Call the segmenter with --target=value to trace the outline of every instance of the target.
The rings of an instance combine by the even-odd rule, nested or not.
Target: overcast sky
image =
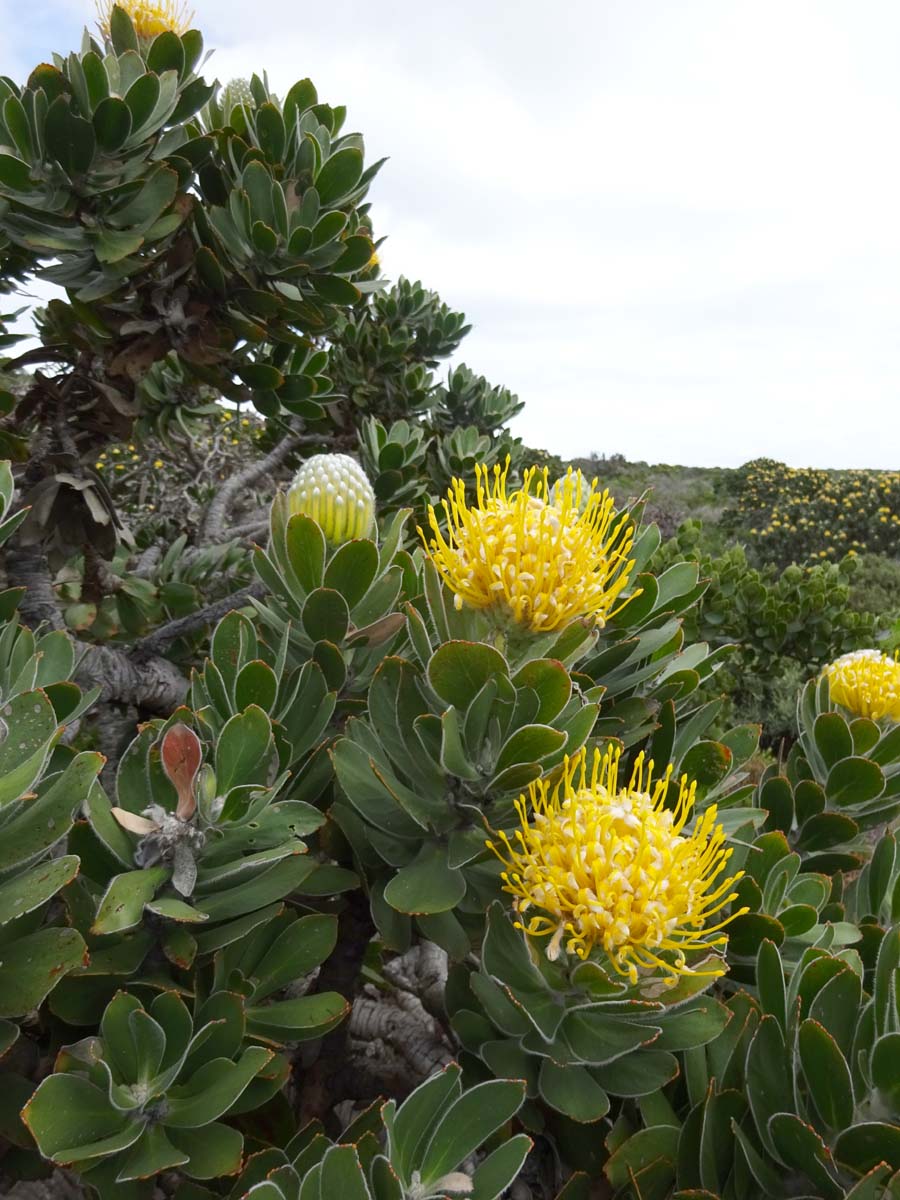
[[[515,429],[527,442],[567,456],[595,451],[654,461],[731,466],[763,454],[797,465],[900,467],[900,71],[900,7],[895,0],[597,0],[461,0],[449,5],[410,0],[342,0],[307,5],[296,0],[197,0],[197,23],[217,51],[206,71],[222,80],[266,69],[276,92],[308,74],[324,100],[349,105],[348,127],[365,133],[369,157],[391,156],[371,192],[385,275],[419,278],[474,322],[460,358],[528,403]],[[0,0],[0,71],[21,80],[38,60],[75,47],[90,5],[71,0]]]

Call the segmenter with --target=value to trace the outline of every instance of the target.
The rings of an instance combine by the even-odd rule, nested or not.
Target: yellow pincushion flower
[[[363,468],[351,457],[341,454],[319,454],[308,459],[297,473],[288,493],[288,502],[291,515],[304,514],[317,522],[330,542],[336,545],[355,538],[364,538],[372,532],[375,519],[375,495],[371,484]]]
[[[831,698],[853,713],[876,721],[885,718],[900,723],[900,662],[875,649],[867,649],[844,654],[825,668],[824,675],[828,678]]]
[[[662,970],[670,986],[679,974],[723,974],[720,969],[695,972],[686,963],[687,952],[712,950],[728,941],[721,931],[738,912],[709,927],[708,922],[736,897],[731,888],[743,872],[719,881],[731,854],[713,804],[699,816],[691,833],[685,831],[694,806],[696,785],[683,778],[674,810],[664,806],[672,768],[653,783],[653,764],[640,755],[627,788],[618,784],[620,749],[611,747],[604,755],[595,749],[590,773],[585,749],[566,763],[556,784],[540,779],[516,803],[521,823],[512,840],[501,832],[502,847],[487,843],[507,868],[502,875],[505,890],[515,897],[515,908],[523,919],[517,927],[536,937],[551,935],[547,956],[556,960],[563,946],[583,960],[597,947],[604,949],[614,969],[636,983],[639,970]]]
[[[151,39],[162,33],[171,31],[182,36],[190,27],[194,16],[193,10],[188,7],[184,0],[97,0],[97,8],[100,19],[100,27],[105,36],[109,35],[112,15],[114,7],[121,7],[129,16],[139,38]]]
[[[508,458],[505,467],[476,467],[476,505],[469,505],[463,480],[454,479],[443,506],[449,528],[446,538],[442,532],[434,508],[429,507],[430,539],[419,529],[429,557],[455,595],[455,605],[493,611],[501,620],[511,620],[533,632],[549,632],[578,618],[600,625],[624,605],[614,606],[628,582],[634,563],[628,557],[634,542],[634,527],[627,514],[617,516],[609,491],[597,492],[595,480],[588,485],[579,472],[571,471],[551,490],[547,470],[527,469],[521,489],[507,494]]]

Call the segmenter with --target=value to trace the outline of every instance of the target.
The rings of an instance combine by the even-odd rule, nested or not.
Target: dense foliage
[[[781,570],[771,564],[753,567],[742,544],[733,544],[716,554],[704,544],[704,532],[699,523],[690,520],[659,550],[658,561],[662,564],[694,557],[708,586],[685,624],[688,636],[716,647],[732,646],[732,654],[713,686],[727,693],[730,715],[761,724],[768,745],[792,735],[797,692],[809,674],[845,652],[873,645],[883,632],[884,623],[866,608],[861,612],[850,603],[852,585],[861,563],[853,558],[811,566],[792,564]]]
[[[822,1197],[826,1200],[889,1200],[900,1182],[900,853],[900,665],[869,646],[879,629],[850,599],[848,566],[758,568],[738,549],[702,548],[691,526],[665,545],[643,502],[524,450],[506,428],[520,402],[465,367],[435,374],[467,333],[466,321],[418,283],[381,281],[367,193],[380,164],[366,165],[363,140],[305,79],[279,99],[260,76],[222,88],[204,81],[203,40],[176,4],[128,0],[71,54],[40,65],[24,84],[0,77],[0,288],[17,294],[38,278],[64,290],[37,315],[37,346],[18,354],[5,332],[0,523],[5,588],[0,595],[0,1164],[5,1185],[66,1167],[99,1199],[365,1200]],[[759,726],[740,710],[773,708],[775,677],[792,745],[760,771]],[[822,669],[841,652],[871,651]]]
[[[764,560],[782,565],[819,560],[838,560],[847,554],[856,555],[865,553],[896,555],[900,530],[900,472],[876,471],[828,471],[809,468],[797,469],[766,459],[748,463],[728,479],[731,502],[723,518],[727,526],[740,534]]]

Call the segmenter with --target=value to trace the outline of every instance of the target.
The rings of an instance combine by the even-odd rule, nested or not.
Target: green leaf
[[[166,1127],[175,1128],[195,1129],[209,1124],[227,1113],[237,1101],[249,1084],[273,1057],[273,1051],[252,1045],[246,1049],[236,1063],[221,1058],[205,1063],[184,1086],[170,1088],[167,1095],[168,1110],[165,1116]]]
[[[134,1143],[141,1134],[142,1125],[136,1122],[130,1125],[125,1116],[112,1107],[103,1091],[81,1076],[69,1074],[53,1074],[44,1079],[23,1111],[23,1118],[44,1157],[62,1163],[93,1156],[84,1152],[109,1140],[119,1149]],[[97,1153],[104,1153],[102,1147]]]
[[[147,910],[170,921],[186,923],[201,923],[208,920],[208,915],[192,907],[179,898],[170,896],[148,901],[146,906]]]
[[[277,390],[284,383],[284,375],[274,365],[263,363],[248,363],[238,366],[237,373],[242,381],[249,387],[262,390],[268,389]]]
[[[785,935],[784,930],[779,921],[762,913],[750,912],[737,917],[728,927],[728,936],[729,954],[750,957],[755,957],[763,940],[768,939],[778,947],[783,943]]]
[[[863,804],[880,796],[884,789],[885,779],[880,767],[869,759],[852,756],[839,761],[829,772],[826,784],[826,794],[829,802],[842,807],[850,805]]]
[[[827,712],[819,715],[816,719],[813,732],[816,746],[824,761],[826,768],[830,768],[843,759],[852,756],[854,751],[851,731],[843,717],[838,712]]]
[[[326,588],[318,588],[309,595],[303,608],[302,620],[305,631],[313,642],[326,641],[339,645],[346,636],[350,620],[347,602],[340,592]]]
[[[174,171],[160,165],[144,182],[140,190],[122,208],[117,208],[109,218],[109,223],[119,229],[126,229],[135,225],[142,230],[148,229],[174,201],[178,187],[178,176]]]
[[[158,866],[151,868],[127,872],[117,876],[112,880],[100,902],[91,932],[97,935],[123,932],[140,924],[145,906],[154,896],[156,892],[169,877],[168,867]]]
[[[784,1035],[775,1017],[764,1015],[749,1047],[746,1066],[746,1088],[751,1110],[761,1139],[769,1153],[778,1158],[769,1130],[769,1120],[775,1114],[783,1111],[785,1100],[791,1093],[791,1086],[788,1078]]]
[[[778,1155],[785,1164],[810,1179],[818,1189],[824,1200],[842,1200],[845,1193],[832,1174],[833,1168],[829,1151],[813,1128],[791,1113],[779,1112],[769,1120],[769,1133],[777,1149]]]
[[[497,774],[514,765],[539,762],[561,748],[567,740],[566,734],[549,726],[535,724],[524,726],[514,732],[501,749],[496,765]]]
[[[294,854],[283,859],[260,874],[231,888],[202,897],[202,907],[211,920],[219,921],[242,916],[281,900],[303,883],[307,876],[315,870],[316,864],[307,855]]]
[[[131,19],[126,9],[118,4],[114,4],[110,14],[110,38],[117,55],[122,55],[127,51],[139,51],[139,41]]]
[[[679,1073],[678,1059],[669,1052],[657,1051],[651,1047],[638,1049],[601,1066],[592,1068],[592,1073],[597,1080],[609,1093],[618,1097],[642,1097],[659,1090],[676,1078]]]
[[[883,1186],[887,1181],[892,1169],[885,1163],[880,1163],[865,1175],[846,1195],[845,1200],[881,1200],[884,1196]]]
[[[448,867],[446,847],[427,842],[410,865],[401,869],[385,888],[384,899],[398,911],[414,915],[438,913],[454,908],[464,896],[466,889],[465,878],[461,870]]]
[[[149,70],[157,74],[161,74],[168,70],[175,70],[179,75],[184,72],[186,59],[185,48],[181,38],[174,31],[168,30],[156,36],[150,46],[147,56],[147,65]]]
[[[160,99],[161,81],[159,77],[153,74],[142,74],[131,85],[123,98],[131,113],[134,132],[138,133],[151,117]]]
[[[482,964],[484,971],[505,988],[520,1007],[522,1012],[548,1042],[554,1039],[565,1015],[565,1010],[556,1000],[532,959],[527,944],[519,932],[514,929],[512,921],[501,903],[496,901],[488,910],[487,929],[482,949]]]
[[[30,165],[15,156],[0,152],[0,185],[14,192],[24,192],[31,191],[34,186],[30,177]]]
[[[323,532],[315,521],[305,515],[296,515],[291,517],[287,524],[285,542],[288,559],[301,586],[307,592],[311,592],[322,585],[325,556],[325,540]]]
[[[390,1132],[391,1157],[398,1169],[402,1178],[409,1179],[421,1156],[419,1152],[439,1118],[460,1095],[462,1091],[460,1082],[461,1072],[458,1066],[451,1064],[418,1086],[401,1106],[394,1119]]]
[[[450,705],[443,713],[441,719],[442,733],[440,762],[443,769],[449,773],[471,782],[479,780],[480,775],[477,769],[470,761],[470,757],[462,742],[459,715],[456,709]]]
[[[644,1014],[647,1024],[641,1024],[636,1020],[621,1020],[605,1014],[601,1008],[596,1010],[586,1009],[574,1009],[565,1016],[561,1028],[562,1033],[578,1060],[583,1064],[602,1066],[639,1048],[653,1043],[658,1034],[658,1026],[653,1025],[654,1013]]]
[[[603,1168],[605,1174],[614,1188],[627,1187],[635,1174],[648,1164],[661,1159],[674,1164],[677,1154],[679,1131],[673,1126],[657,1125],[637,1132],[621,1144],[610,1157]]]
[[[482,687],[494,676],[508,677],[507,662],[497,650],[482,643],[450,641],[440,647],[431,658],[427,671],[429,681],[436,694],[448,704],[452,704],[461,711],[465,711]]]
[[[78,872],[79,860],[72,854],[44,863],[0,885],[0,925],[4,925],[30,912],[48,902],[60,889],[71,881]]]
[[[609,1097],[585,1067],[578,1065],[561,1066],[548,1059],[544,1059],[541,1064],[539,1087],[542,1099],[552,1108],[575,1121],[586,1123],[597,1121],[606,1115],[610,1107]]]
[[[84,940],[75,929],[51,927],[39,930],[3,946],[0,964],[0,1018],[19,1017],[36,1010],[44,999],[64,976],[85,963],[87,952]]]
[[[144,241],[143,235],[139,232],[130,230],[122,231],[99,228],[96,234],[94,250],[99,262],[107,264],[114,264],[119,262],[140,249]]]
[[[378,550],[372,541],[364,540],[352,541],[340,546],[329,562],[325,572],[324,581],[326,587],[333,589],[341,594],[351,610],[365,595],[374,579],[378,569]]]
[[[268,102],[258,108],[256,112],[256,128],[260,147],[270,163],[279,163],[282,159],[285,147],[286,131],[284,118],[276,105]]]
[[[735,1090],[712,1091],[707,1099],[702,1123],[699,1156],[700,1182],[718,1196],[722,1187],[722,1182],[727,1179],[733,1166],[734,1158],[731,1133],[732,1122],[741,1120],[744,1116],[747,1106],[745,1097]]]
[[[235,786],[250,784],[265,784],[272,741],[271,723],[265,712],[256,705],[252,705],[244,711],[230,718],[220,734],[215,753],[215,774],[218,793],[223,796]]]
[[[550,659],[537,659],[526,663],[513,678],[513,682],[517,688],[529,688],[537,694],[540,704],[535,720],[540,723],[545,724],[553,720],[564,708],[571,696],[572,684],[569,674],[560,662]]]
[[[822,1026],[813,1020],[807,1019],[800,1026],[798,1040],[800,1062],[809,1085],[813,1100],[823,1121],[833,1129],[840,1130],[853,1123],[854,1101],[851,1075],[846,1060],[835,1042]]]
[[[489,1154],[475,1169],[472,1178],[471,1200],[497,1200],[516,1179],[533,1144],[532,1140],[528,1135],[520,1133],[506,1141]]]
[[[653,1043],[654,1050],[685,1050],[709,1043],[725,1029],[731,1017],[730,1010],[710,996],[699,996],[675,1011],[652,1019],[663,1031]]]
[[[137,1142],[127,1151],[122,1165],[116,1177],[117,1184],[154,1177],[161,1172],[171,1170],[188,1162],[189,1158],[187,1152],[176,1147],[169,1141],[165,1131],[161,1125],[148,1125],[144,1130]]]
[[[323,962],[333,950],[337,940],[337,918],[330,914],[309,914],[290,923],[276,939],[253,969],[254,998],[262,998],[306,975]]]
[[[216,1122],[199,1129],[183,1130],[170,1129],[169,1134],[174,1145],[190,1154],[189,1162],[182,1169],[189,1177],[197,1179],[212,1179],[236,1174],[241,1165],[243,1148],[243,1136],[239,1131],[220,1122]]]
[[[327,159],[315,180],[315,185],[323,205],[332,204],[351,192],[358,185],[363,169],[363,152],[356,147],[345,147],[333,154]]]
[[[690,780],[696,780],[700,794],[704,793],[718,784],[727,776],[733,761],[732,751],[722,743],[710,741],[699,741],[687,752],[680,765],[680,772],[687,775]]]
[[[113,154],[121,148],[130,136],[132,127],[131,111],[122,99],[111,95],[100,102],[95,111],[92,119],[94,131],[99,145],[108,154]]]
[[[332,304],[341,305],[354,305],[360,300],[362,294],[358,288],[347,280],[339,276],[321,275],[310,275],[309,279],[316,293],[325,300]]]
[[[278,681],[272,668],[265,662],[257,659],[246,664],[241,670],[235,682],[235,704],[238,710],[243,710],[253,705],[270,714],[277,698]]]
[[[862,985],[860,977],[849,968],[839,971],[822,986],[814,996],[809,1007],[809,1017],[823,1026],[835,1041],[845,1058],[850,1060],[852,1043],[856,1031],[861,1003]]]
[[[50,104],[44,124],[44,135],[47,151],[63,168],[70,177],[81,175],[91,168],[96,146],[96,140],[92,124],[71,111],[69,96],[60,96]]]
[[[836,1140],[834,1147],[834,1157],[840,1162],[860,1173],[872,1170],[883,1162],[888,1164],[893,1172],[900,1171],[900,1125],[877,1122],[862,1122],[845,1129]]]
[[[21,692],[0,709],[3,723],[0,731],[4,736],[0,746],[0,806],[17,799],[30,790],[41,775],[50,752],[58,734],[56,717],[51,702],[42,690]]]
[[[246,1011],[248,1030],[253,1036],[275,1043],[297,1042],[322,1037],[341,1022],[350,1010],[346,1000],[336,992],[323,992],[255,1007],[249,1007]]]
[[[440,1120],[425,1148],[421,1160],[421,1177],[424,1185],[433,1184],[450,1172],[456,1169],[496,1131],[515,1115],[525,1098],[525,1084],[520,1082],[499,1080],[482,1083],[468,1090],[449,1107]]]
[[[858,826],[850,817],[843,813],[823,812],[810,817],[802,826],[796,840],[796,848],[805,854],[826,849],[852,841],[858,832]]]

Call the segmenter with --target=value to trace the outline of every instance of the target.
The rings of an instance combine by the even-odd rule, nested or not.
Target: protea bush
[[[673,561],[639,501],[626,510],[606,485],[529,453],[506,428],[521,402],[465,366],[435,376],[469,326],[421,284],[383,279],[368,194],[378,172],[342,106],[321,100],[308,78],[276,97],[262,75],[220,86],[207,80],[202,38],[181,4],[109,4],[77,50],[42,63],[24,83],[0,77],[0,289],[15,296],[40,279],[63,289],[35,318],[36,345],[22,352],[3,327],[0,499],[5,583],[0,596],[0,1164],[5,1186],[60,1171],[98,1200],[242,1200],[553,1200],[782,1197],[887,1200],[900,1188],[900,852],[900,718],[897,663],[874,648],[808,670],[790,750],[758,778],[750,773],[759,727],[723,728],[716,676],[734,648],[690,639],[706,584],[695,562]]]

